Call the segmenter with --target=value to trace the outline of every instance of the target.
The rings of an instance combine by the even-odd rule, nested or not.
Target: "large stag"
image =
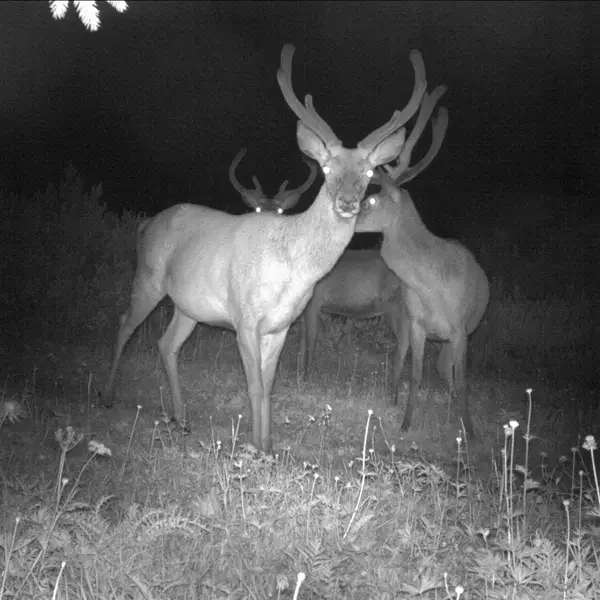
[[[229,178],[234,188],[240,195],[245,204],[258,213],[265,212],[272,212],[278,214],[284,214],[284,212],[294,207],[298,202],[302,194],[308,190],[315,180],[317,175],[317,168],[313,161],[305,160],[310,170],[307,180],[300,186],[291,190],[286,189],[290,181],[285,180],[281,185],[276,195],[271,198],[265,195],[259,182],[256,176],[253,175],[252,180],[254,184],[254,189],[244,187],[238,180],[235,174],[237,167],[247,151],[244,147],[238,153],[232,162],[229,169]]]
[[[400,279],[410,327],[402,330],[399,348],[399,362],[403,365],[409,345],[412,352],[412,374],[409,396],[402,425],[403,431],[410,428],[417,393],[422,380],[424,350],[426,338],[444,342],[437,363],[437,369],[457,396],[462,419],[468,436],[473,438],[474,430],[468,405],[466,383],[468,335],[472,333],[481,321],[489,300],[489,284],[486,275],[469,250],[456,241],[438,238],[430,232],[422,221],[408,192],[399,188],[395,180],[406,168],[411,159],[404,154],[387,172],[381,168],[377,172],[377,179],[382,188],[380,192],[367,198],[357,222],[356,231],[383,231],[381,255],[386,264]],[[411,152],[408,143],[402,153]]]
[[[306,376],[312,372],[321,311],[351,318],[371,318],[384,315],[395,336],[396,346],[392,367],[391,403],[397,404],[401,376],[406,351],[402,349],[403,331],[407,331],[408,323],[400,279],[388,267],[377,250],[346,250],[334,267],[315,287],[314,293],[306,308],[300,321],[301,334],[300,341],[300,362]],[[412,180],[430,164],[440,150],[448,125],[448,112],[441,106],[436,117],[431,118],[436,105],[446,90],[446,86],[438,86],[432,94],[424,93],[418,116],[397,163],[403,165],[403,170],[397,169],[398,186]],[[432,124],[432,142],[428,151],[417,164],[409,168],[410,154],[430,119]]]
[[[285,100],[298,117],[297,138],[300,149],[320,164],[325,180],[311,207],[303,213],[291,216],[247,214],[236,216],[198,205],[182,204],[166,209],[140,228],[137,243],[138,263],[127,312],[121,316],[111,367],[103,399],[108,405],[113,402],[116,373],[124,346],[134,331],[164,296],[169,294],[175,306],[173,318],[158,344],[170,385],[175,420],[186,429],[185,413],[177,367],[178,352],[198,321],[236,331],[238,345],[247,380],[252,413],[252,434],[254,446],[265,451],[271,450],[270,396],[278,360],[291,324],[299,316],[312,294],[314,286],[335,264],[352,237],[363,197],[375,168],[398,158],[405,140],[404,125],[418,109],[426,87],[424,65],[420,53],[412,50],[410,57],[415,73],[415,86],[410,100],[402,111],[395,111],[390,120],[363,139],[355,149],[345,149],[327,122],[315,111],[311,95],[306,95],[304,104],[294,94],[291,81],[291,69],[294,46],[284,45],[277,78]]]

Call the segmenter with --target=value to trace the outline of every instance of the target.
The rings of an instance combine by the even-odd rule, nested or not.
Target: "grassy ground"
[[[280,363],[272,404],[274,457],[258,456],[248,443],[250,428],[246,385],[233,333],[201,326],[185,345],[179,368],[193,432],[182,438],[162,417],[170,408],[170,398],[151,327],[145,327],[129,342],[118,383],[119,404],[110,410],[96,407],[96,395],[106,375],[110,353],[108,339],[43,341],[24,331],[20,353],[4,351],[3,421],[0,430],[3,571],[0,598],[292,598],[299,572],[305,574],[298,598],[600,598],[600,568],[598,556],[600,502],[591,451],[582,448],[583,436],[595,433],[592,413],[571,400],[582,391],[559,381],[535,381],[536,368],[525,375],[503,369],[487,370],[473,356],[469,398],[479,439],[472,444],[458,443],[459,431],[447,390],[436,380],[429,356],[425,382],[411,432],[400,433],[401,407],[389,407],[387,384],[392,350],[388,331],[375,319],[345,326],[341,320],[325,319],[316,370],[306,382],[297,371],[298,334],[293,328]],[[518,422],[516,430],[504,429],[512,419]],[[526,387],[534,388],[530,405]]]
[[[469,343],[469,401],[479,439],[467,445],[461,437],[452,401],[434,373],[429,351],[424,385],[409,433],[399,431],[403,406],[389,406],[388,383],[392,350],[391,334],[376,320],[349,322],[325,318],[314,373],[305,381],[298,373],[298,334],[292,329],[279,366],[272,402],[274,456],[259,456],[248,443],[250,426],[247,390],[233,334],[200,326],[184,346],[179,368],[193,434],[183,437],[169,426],[170,396],[154,341],[166,322],[153,318],[130,340],[117,384],[119,402],[111,411],[97,407],[97,394],[106,378],[118,313],[126,306],[135,260],[135,234],[141,215],[111,215],[72,168],[61,182],[32,197],[0,197],[0,237],[5,243],[0,269],[0,504],[0,599],[145,599],[150,600],[272,598],[339,599],[446,598],[577,599],[600,598],[600,494],[594,454],[600,423],[598,356],[600,326],[594,293],[583,291],[598,266],[584,248],[594,247],[594,234],[564,237],[562,217],[541,239],[525,227],[523,237],[495,238],[498,228],[483,234],[479,257],[493,281],[491,302],[485,320]]]

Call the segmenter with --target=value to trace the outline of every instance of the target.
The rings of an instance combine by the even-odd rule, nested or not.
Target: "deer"
[[[406,171],[410,160],[411,146],[408,141],[395,163],[376,170],[376,179],[381,188],[379,192],[366,198],[356,224],[356,232],[383,232],[381,257],[402,283],[402,290],[409,327],[402,329],[397,360],[403,365],[410,345],[412,356],[412,369],[409,394],[401,427],[404,432],[410,429],[415,404],[422,379],[425,339],[443,342],[436,368],[455,395],[467,437],[473,439],[475,435],[467,398],[467,351],[468,337],[481,322],[489,301],[489,283],[485,273],[471,252],[457,241],[439,238],[431,233],[423,222],[408,191],[399,187],[397,181]],[[433,120],[434,129],[441,126]]]
[[[404,304],[402,284],[398,277],[386,264],[378,250],[346,250],[334,267],[315,287],[314,293],[300,320],[300,363],[305,379],[313,369],[315,351],[318,334],[319,319],[321,312],[352,318],[371,318],[384,316],[395,337],[396,344],[392,365],[392,379],[390,403],[395,406],[398,397],[404,361],[404,354],[401,347],[404,331],[408,330],[409,323]],[[440,150],[448,125],[448,111],[441,106],[434,120],[430,117],[447,88],[439,85],[431,94],[425,92],[420,107],[418,117],[404,146],[401,161],[405,168],[397,173],[397,184],[401,185],[412,180],[429,166]],[[410,158],[404,150],[414,147],[431,118],[432,127],[432,142],[427,152],[416,165],[409,167]]]
[[[325,180],[311,205],[305,212],[294,215],[256,214],[233,215],[200,205],[178,204],[166,209],[139,227],[137,243],[138,262],[131,290],[129,307],[121,317],[109,373],[101,401],[109,407],[114,401],[117,370],[125,345],[135,330],[164,296],[169,295],[174,305],[173,316],[158,345],[171,393],[174,420],[185,434],[190,431],[177,368],[179,350],[198,322],[234,330],[246,379],[251,409],[252,441],[256,449],[268,452],[272,450],[270,396],[278,362],[289,328],[306,306],[316,283],[333,267],[352,238],[364,195],[376,167],[393,161],[401,152],[405,139],[405,123],[416,113],[426,89],[425,68],[420,52],[414,50],[409,54],[416,79],[411,96],[404,109],[395,111],[389,121],[368,135],[353,149],[346,148],[314,107],[312,96],[307,93],[304,103],[294,94],[291,75],[294,46],[286,43],[282,50],[277,79],[285,101],[298,118],[296,136],[300,150],[320,165]]]
[[[291,190],[286,190],[290,180],[285,180],[281,185],[276,195],[271,198],[265,195],[259,181],[254,174],[252,180],[254,184],[254,189],[244,187],[237,179],[235,172],[240,162],[248,150],[243,147],[235,157],[232,162],[229,169],[229,178],[234,188],[240,195],[245,204],[257,213],[266,212],[272,212],[280,215],[296,206],[301,196],[311,187],[317,176],[317,168],[314,162],[306,160],[305,161],[310,170],[309,176],[301,186]]]

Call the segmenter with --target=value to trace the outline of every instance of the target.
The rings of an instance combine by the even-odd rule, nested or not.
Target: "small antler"
[[[251,208],[259,212],[262,207],[262,205],[266,200],[263,193],[262,188],[257,178],[253,175],[252,180],[256,189],[245,188],[238,180],[235,175],[235,172],[241,160],[245,155],[247,151],[244,147],[238,153],[232,162],[229,169],[229,177],[232,184],[235,189],[240,195],[243,201]]]
[[[410,58],[415,74],[415,83],[412,95],[408,103],[402,111],[395,111],[388,122],[374,131],[362,140],[358,145],[359,147],[368,148],[377,146],[380,142],[391,134],[399,129],[413,116],[418,109],[426,92],[427,84],[426,79],[425,68],[421,53],[417,50],[410,51]]]
[[[229,168],[229,177],[232,184],[236,191],[242,195],[243,195],[249,191],[246,188],[240,184],[235,175],[235,172],[241,160],[247,152],[247,148],[242,148],[235,157],[232,162]]]
[[[341,142],[327,123],[317,112],[314,108],[312,97],[309,93],[305,97],[305,105],[300,101],[294,93],[291,78],[292,60],[295,50],[293,44],[285,44],[281,53],[281,66],[277,73],[278,82],[284,97],[289,106],[303,123],[317,135],[318,135],[327,147],[341,145]]]
[[[302,194],[307,191],[316,179],[318,169],[314,163],[304,159],[305,164],[309,167],[310,171],[308,178],[302,185],[292,190],[285,190],[289,182],[287,180],[282,183],[278,192],[273,201],[284,210],[288,210],[297,204]]]
[[[431,118],[434,108],[447,89],[443,84],[436,87],[431,94],[425,93],[422,100],[418,117],[395,165],[385,165],[386,172],[399,184],[406,183],[414,178],[428,166],[438,153],[444,138],[448,124],[448,113],[444,107],[440,107],[437,117]],[[427,153],[417,165],[409,168],[413,149],[420,138],[430,118],[432,125],[432,144]]]

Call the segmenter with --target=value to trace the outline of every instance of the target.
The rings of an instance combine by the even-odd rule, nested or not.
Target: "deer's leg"
[[[105,406],[112,406],[115,398],[115,382],[119,364],[125,345],[139,325],[143,322],[165,295],[162,289],[154,287],[151,280],[142,278],[137,274],[134,280],[128,310],[119,317],[120,325],[113,351],[111,367],[104,391],[99,401]]]
[[[184,407],[178,373],[177,361],[179,352],[182,345],[192,332],[196,324],[195,320],[185,315],[175,306],[174,313],[172,318],[165,332],[158,342],[159,349],[167,375],[171,392],[175,420],[185,431],[189,431],[189,425],[184,422]]]
[[[280,355],[285,343],[288,330],[287,327],[284,331],[262,336],[261,341],[261,367],[263,387],[263,396],[261,406],[261,437],[262,447],[265,452],[271,451],[271,432],[270,428],[271,422],[270,397],[277,368]]]
[[[436,369],[439,375],[448,386],[451,392],[453,389],[453,373],[454,353],[454,349],[451,343],[441,342],[441,346],[436,364]]]
[[[466,372],[467,368],[467,332],[463,331],[457,339],[452,342],[452,346],[454,355],[454,382],[458,407],[465,427],[467,438],[474,439],[474,430],[468,405]]]
[[[406,408],[405,414],[401,428],[403,431],[407,431],[411,425],[414,407],[421,384],[422,380],[424,354],[426,334],[424,329],[414,322],[410,323],[410,343],[412,354],[412,372],[410,390]]]
[[[391,404],[397,406],[401,375],[403,370],[409,345],[410,325],[403,303],[397,301],[390,302],[383,308],[388,322],[394,334],[396,341],[396,347],[393,358],[392,377],[392,387]]]
[[[318,332],[318,328],[321,308],[318,304],[309,302],[303,314],[304,346],[304,354],[300,354],[303,361],[304,373],[306,379],[313,368]]]
[[[257,449],[267,451],[262,445],[261,434],[262,428],[261,423],[262,407],[264,395],[261,368],[261,343],[256,327],[249,328],[240,328],[237,332],[237,341],[247,381],[252,414],[252,434],[253,444]]]

